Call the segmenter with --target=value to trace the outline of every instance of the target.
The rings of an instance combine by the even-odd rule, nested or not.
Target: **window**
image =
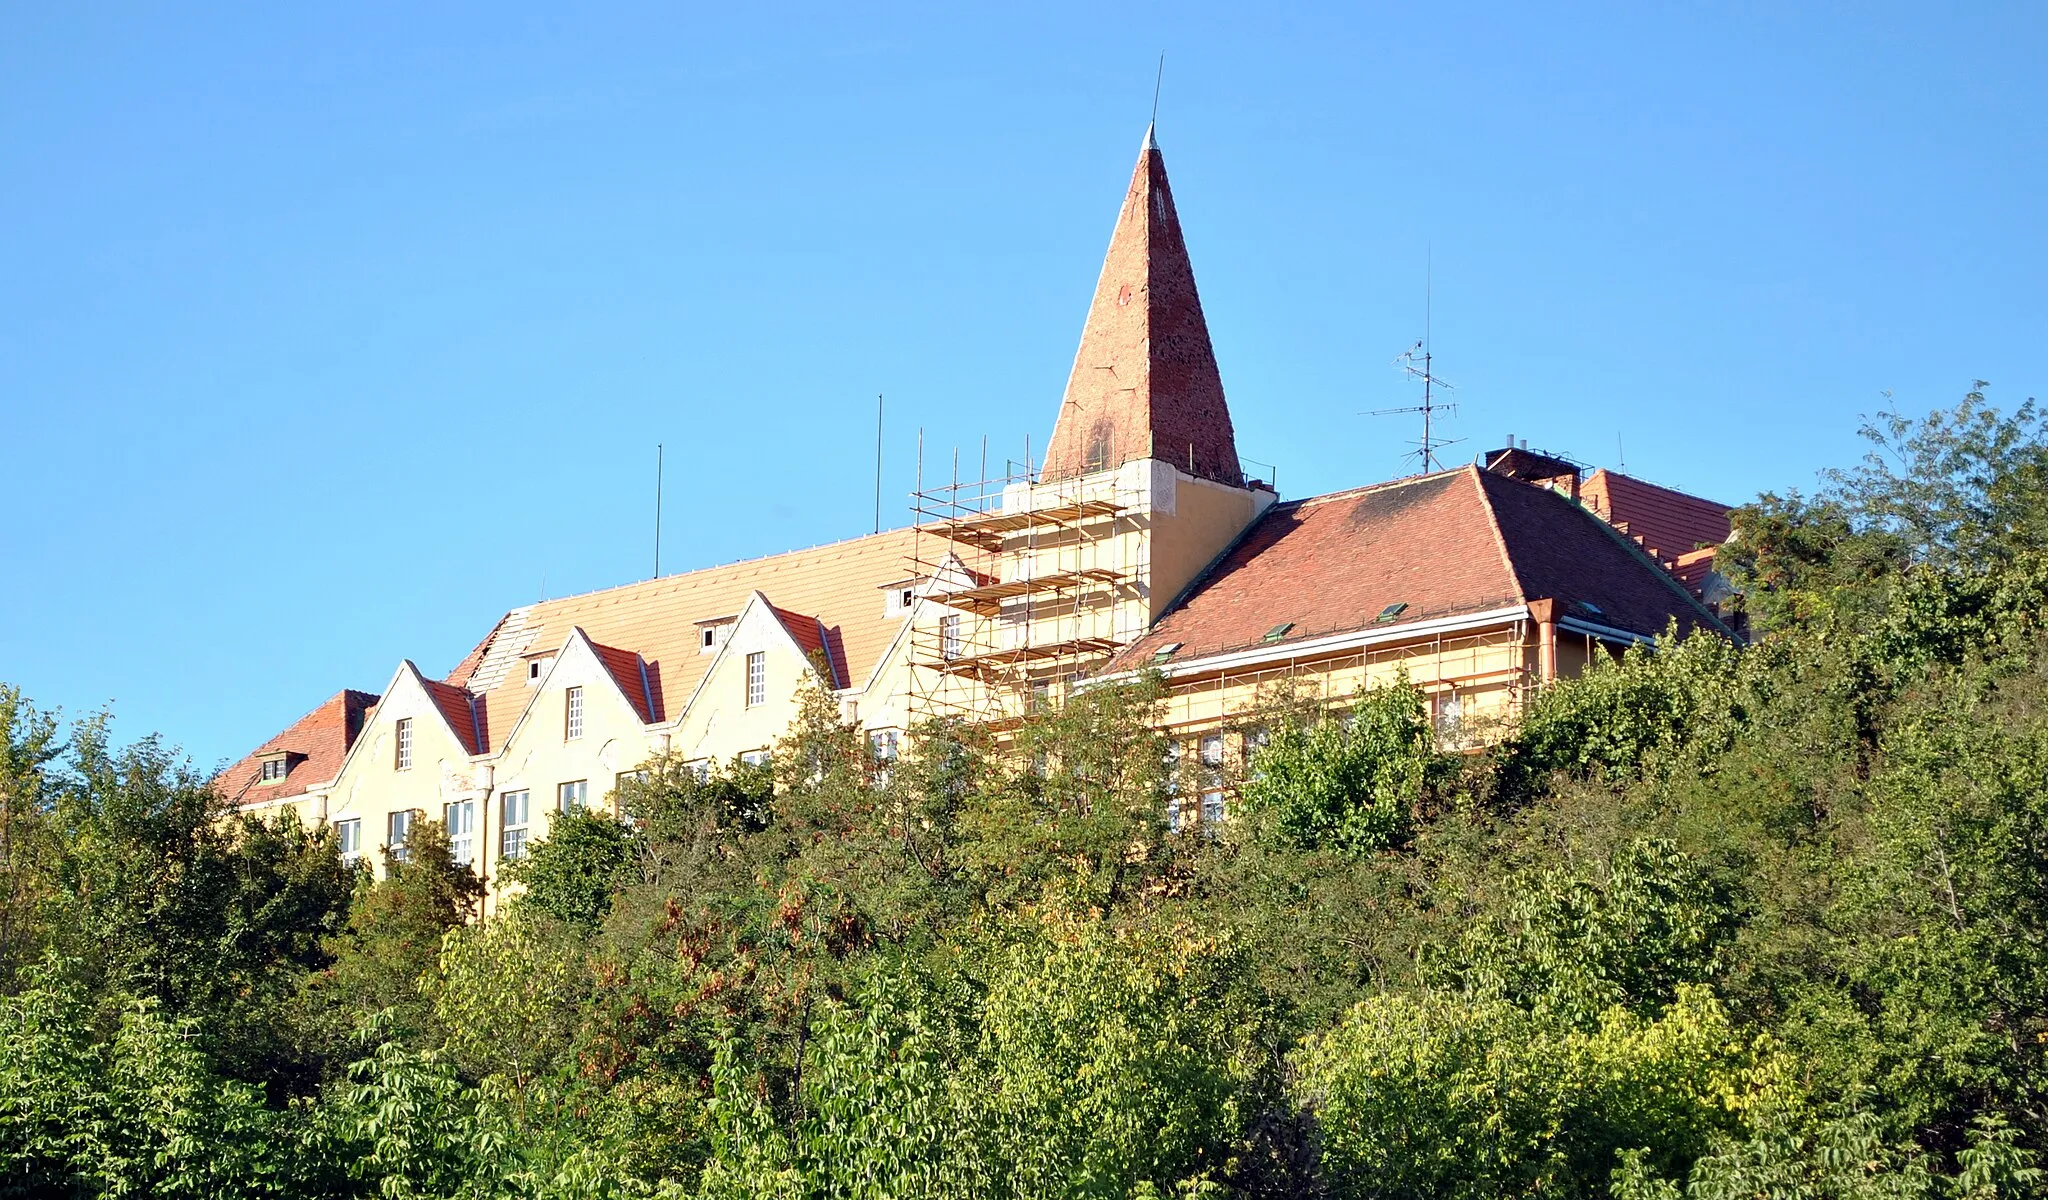
[[[743,764],[749,767],[762,767],[768,765],[770,756],[768,750],[755,750],[742,753],[740,757]]]
[[[700,784],[709,782],[711,772],[711,764],[709,759],[701,759],[685,763],[684,767]]]
[[[1403,613],[1409,605],[1405,602],[1395,602],[1385,606],[1375,618],[1376,623],[1392,622]]]
[[[523,789],[503,793],[501,799],[501,858],[508,861],[525,857],[530,815],[530,792]]]
[[[1198,742],[1198,757],[1201,767],[1201,819],[1205,827],[1212,827],[1221,823],[1225,814],[1225,797],[1222,772],[1224,753],[1224,736],[1218,733],[1203,736]]]
[[[1160,648],[1154,653],[1152,661],[1156,664],[1161,664],[1170,660],[1182,647],[1184,643],[1174,642]]]
[[[765,662],[765,652],[750,652],[746,657],[746,706],[750,708],[764,704],[766,697]]]
[[[409,861],[408,843],[413,822],[414,813],[409,809],[389,813],[387,824],[387,835],[386,850],[392,860],[400,862]]]
[[[359,818],[349,818],[336,823],[335,827],[341,856],[345,863],[353,864],[361,859],[361,823]]]
[[[396,721],[395,744],[395,769],[409,769],[412,764],[412,718],[401,718]]]
[[[707,628],[701,631],[700,649],[708,651],[716,648],[717,642],[717,637],[715,629]]]
[[[581,686],[566,688],[565,697],[565,740],[572,740],[582,737],[584,728],[584,691]]]
[[[1439,743],[1446,747],[1456,747],[1463,743],[1464,698],[1453,692],[1442,692],[1435,697],[1433,703],[1433,722]]]
[[[644,769],[636,769],[616,773],[614,795],[624,790],[630,785],[637,785],[646,783],[649,777],[648,771]]]
[[[874,780],[877,787],[886,787],[890,781],[894,764],[899,755],[899,736],[896,730],[873,731],[869,737],[872,758],[875,765]]]
[[[528,663],[527,681],[529,686],[537,685],[543,673],[543,663],[539,660],[533,660]]]
[[[282,755],[274,758],[265,759],[261,765],[261,781],[265,783],[272,783],[283,780],[287,774],[287,760]]]
[[[734,617],[712,619],[698,623],[700,631],[700,654],[711,654],[718,650],[727,640],[735,624]]]
[[[906,611],[914,607],[915,599],[915,588],[905,588],[900,591],[899,606]]]
[[[1294,627],[1295,623],[1291,622],[1284,622],[1271,627],[1262,637],[1262,643],[1275,643],[1284,639]]]
[[[475,802],[471,799],[444,804],[444,823],[449,837],[450,857],[457,864],[474,865]]]
[[[962,653],[961,618],[958,613],[942,616],[940,623],[941,647],[942,658],[949,661],[959,659]]]
[[[1245,730],[1242,735],[1242,760],[1247,778],[1258,778],[1263,773],[1256,769],[1257,754],[1269,743],[1270,731],[1265,726]]]
[[[586,807],[587,799],[587,780],[579,780],[558,784],[558,810],[563,812]]]

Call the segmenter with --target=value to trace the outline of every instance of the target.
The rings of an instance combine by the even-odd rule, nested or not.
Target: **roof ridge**
[[[572,601],[584,600],[609,593],[649,587],[663,583],[676,583],[704,573],[771,561],[862,542],[877,541],[886,537],[913,533],[915,528],[911,524],[803,547],[798,547],[769,554],[717,563],[647,579],[579,592],[530,603],[521,607],[530,610]]]
[[[1613,524],[1574,498],[1560,494],[1553,489],[1524,484],[1561,502],[1583,519],[1590,522],[1641,565],[1649,568],[1651,574],[1682,599],[1686,605],[1722,634],[1732,640],[1741,641],[1740,636],[1687,587],[1675,577],[1673,572],[1643,547],[1615,528]]]
[[[1526,604],[1529,600],[1528,589],[1509,549],[1490,495],[1485,485],[1485,478],[1493,472],[1484,472],[1474,465],[1468,465],[1460,469],[1469,472],[1495,546],[1518,601]]]
[[[1269,507],[1269,511],[1285,506],[1296,508],[1348,499],[1367,493],[1412,485],[1439,479],[1473,469],[1468,465],[1444,470],[1362,485],[1333,492],[1277,502]]]

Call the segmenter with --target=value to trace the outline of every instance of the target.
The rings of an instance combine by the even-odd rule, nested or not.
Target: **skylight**
[[[1263,635],[1262,642],[1267,643],[1273,643],[1282,640],[1295,626],[1294,622],[1283,622],[1274,626]]]
[[[1386,605],[1375,618],[1376,623],[1391,622],[1400,616],[1408,607],[1407,602],[1397,602]]]
[[[1152,660],[1155,663],[1163,663],[1169,660],[1183,647],[1183,643],[1175,642],[1162,647],[1154,653]]]

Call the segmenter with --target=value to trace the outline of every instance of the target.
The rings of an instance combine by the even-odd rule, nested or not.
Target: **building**
[[[1012,477],[920,487],[910,528],[526,606],[507,612],[446,678],[432,679],[404,660],[379,695],[342,691],[223,774],[217,786],[247,809],[287,808],[337,827],[346,853],[403,846],[414,821],[444,820],[457,853],[489,879],[566,808],[605,804],[620,779],[660,753],[706,763],[764,756],[789,725],[806,682],[827,688],[886,760],[921,720],[940,715],[1003,726],[1072,688],[1157,668],[1169,683],[1166,726],[1194,760],[1218,768],[1256,736],[1256,710],[1279,686],[1333,698],[1404,675],[1428,693],[1445,738],[1459,740],[1513,713],[1527,689],[1576,671],[1594,655],[1677,628],[1727,631],[1714,607],[1713,549],[1729,536],[1728,507],[1511,443],[1467,466],[1289,502],[1245,474],[1162,155],[1148,131],[1115,227],[1043,464]],[[1175,820],[1220,819],[1225,797],[1214,791]]]

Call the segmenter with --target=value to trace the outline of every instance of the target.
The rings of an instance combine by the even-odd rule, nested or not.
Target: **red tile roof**
[[[1663,570],[1613,529],[1550,489],[1468,467],[1274,506],[1181,597],[1147,634],[1109,665],[1112,670],[1143,666],[1162,647],[1181,642],[1174,662],[1260,645],[1273,629],[1288,624],[1277,645],[1343,633],[1395,628],[1434,618],[1482,612],[1544,598],[1559,600],[1559,613],[1646,635],[1661,634],[1670,619],[1686,629],[1711,622],[1711,616]],[[1380,613],[1403,604],[1395,618],[1381,623]],[[1582,601],[1595,605],[1599,615],[1572,605]]]
[[[1098,281],[1063,402],[1043,463],[1043,478],[1057,480],[1146,458],[1167,460],[1201,477],[1241,487],[1243,480],[1223,388],[1162,157],[1148,131]]]
[[[834,653],[828,632],[819,619],[770,605],[773,613],[800,648],[807,659],[814,660],[822,654],[830,671],[834,688],[849,686],[840,665],[843,660],[843,652]]]
[[[468,753],[474,755],[482,752],[489,747],[488,731],[482,704],[466,689],[422,677],[421,683]]]
[[[1731,535],[1730,506],[1656,485],[1602,468],[1592,473],[1581,485],[1580,500],[1587,508],[1632,536],[1642,538],[1641,545],[1663,561],[1672,562],[1702,546],[1719,546]]]
[[[651,683],[642,658],[636,652],[601,645],[593,641],[591,645],[603,665],[625,695],[643,722],[652,723],[659,719],[656,699],[651,693]]]
[[[309,786],[332,781],[379,696],[346,689],[333,696],[215,778],[214,788],[230,801],[242,804],[254,804],[304,795]],[[261,780],[261,760],[280,751],[287,752],[285,780],[265,785]]]

